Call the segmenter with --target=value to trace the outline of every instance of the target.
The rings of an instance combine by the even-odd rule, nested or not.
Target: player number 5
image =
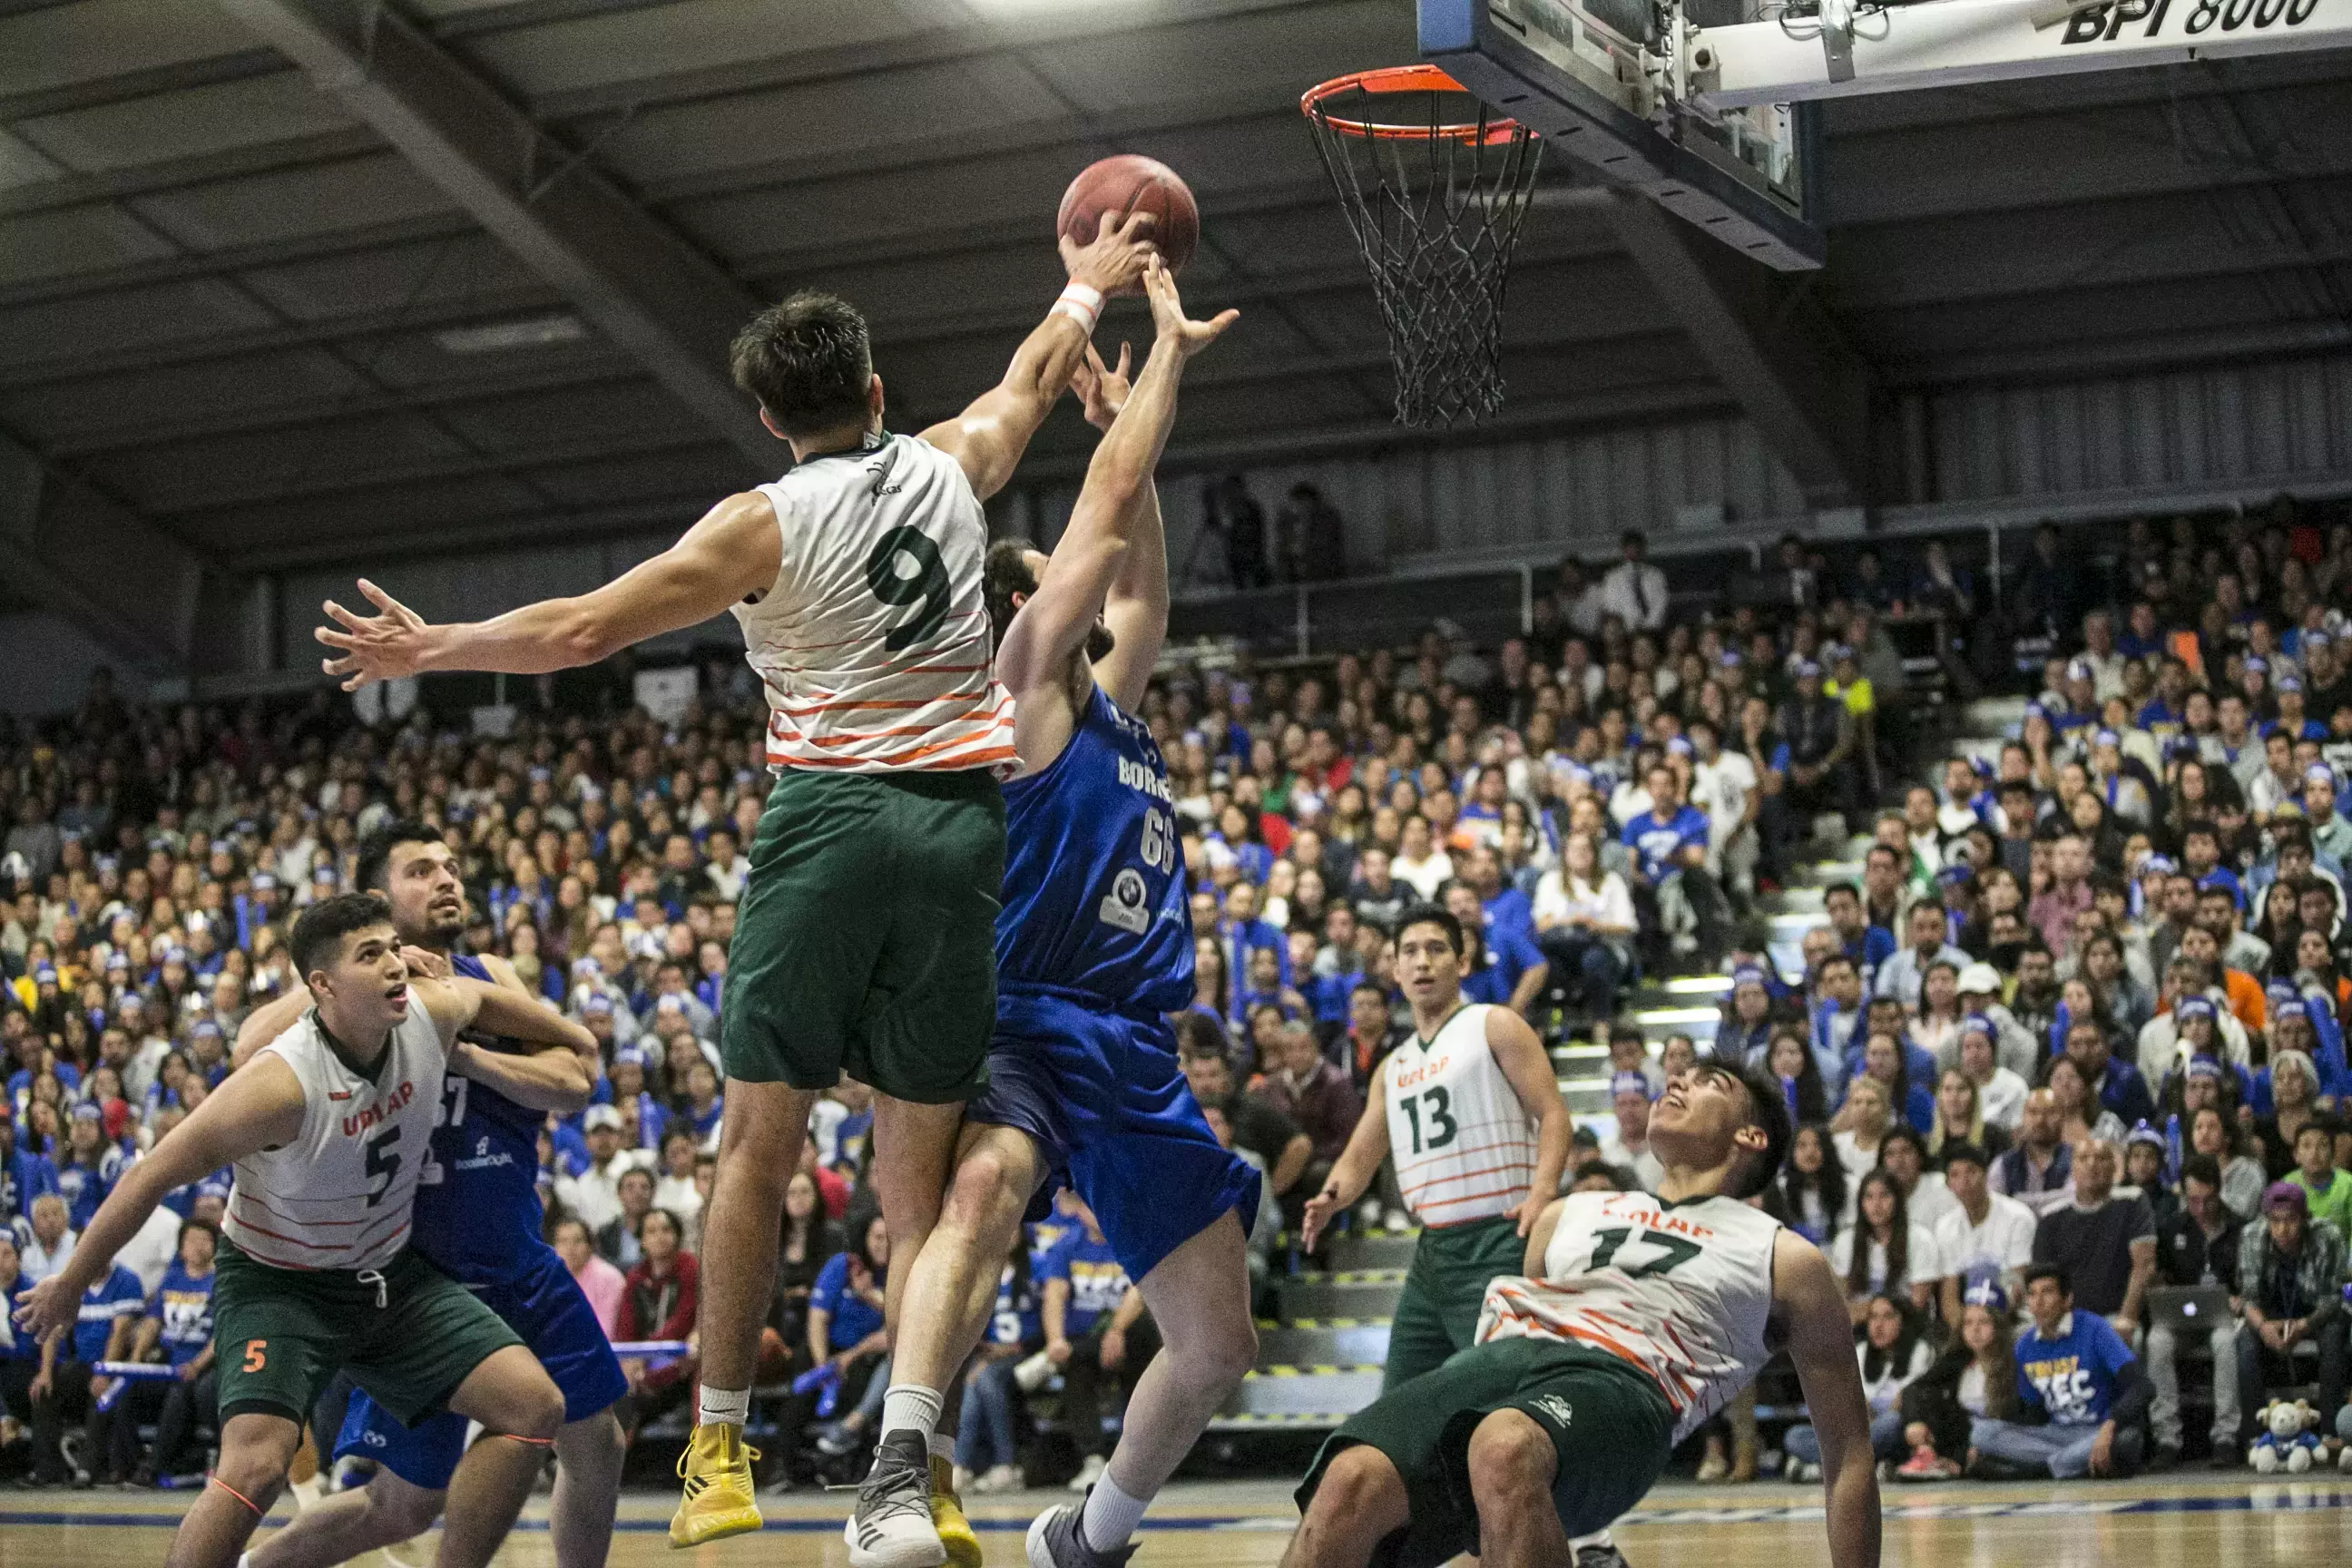
[[[265,1369],[267,1363],[266,1352],[267,1342],[264,1338],[247,1341],[244,1348],[241,1370],[247,1374],[257,1373]]]

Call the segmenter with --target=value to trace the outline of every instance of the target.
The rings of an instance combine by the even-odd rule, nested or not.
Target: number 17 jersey
[[[1388,1055],[1381,1066],[1388,1131],[1396,1173],[1406,1204],[1424,1226],[1441,1228],[1514,1212],[1530,1192],[1537,1156],[1537,1130],[1487,1044],[1489,1005],[1471,1004],[1457,1008],[1427,1043],[1414,1037]]]

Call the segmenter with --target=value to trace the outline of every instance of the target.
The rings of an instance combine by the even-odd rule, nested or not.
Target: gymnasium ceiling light
[[[490,323],[441,330],[433,334],[438,347],[452,354],[476,354],[582,342],[589,336],[587,327],[578,317],[566,311]]]

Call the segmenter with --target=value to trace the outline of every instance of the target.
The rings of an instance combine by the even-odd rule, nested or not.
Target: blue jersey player
[[[500,1041],[475,1041],[464,1077],[452,1068],[415,1202],[413,1246],[441,1270],[468,1288],[518,1332],[564,1395],[566,1422],[554,1443],[559,1467],[550,1521],[555,1560],[563,1568],[591,1568],[607,1556],[625,1445],[612,1405],[626,1390],[625,1379],[589,1302],[541,1233],[537,1139],[550,1110],[568,1115],[587,1104],[591,1079],[578,1059],[562,1049],[524,1054]],[[362,1394],[354,1394],[333,1453],[373,1459],[379,1470],[365,1489],[336,1495],[307,1510],[250,1553],[251,1568],[321,1568],[421,1534],[449,1507],[465,1506],[447,1492],[466,1440],[467,1422],[446,1413],[409,1429]],[[467,922],[466,899],[454,854],[434,827],[411,821],[383,827],[361,847],[359,885],[385,896],[403,944],[439,956],[457,974],[524,990],[506,962],[448,953]],[[239,1058],[289,1026],[305,1003],[298,994],[289,1016],[283,1001],[260,1011],[239,1031]]]
[[[946,1390],[986,1324],[1003,1258],[1024,1216],[1067,1182],[1093,1210],[1119,1263],[1139,1284],[1164,1342],[1136,1387],[1116,1449],[1082,1503],[1054,1510],[1033,1524],[1027,1546],[1031,1568],[1084,1568],[1123,1563],[1141,1512],[1255,1358],[1243,1217],[1256,1214],[1258,1173],[1218,1143],[1182,1078],[1166,1015],[1186,1005],[1193,990],[1187,894],[1165,763],[1146,725],[1134,716],[1167,628],[1165,544],[1150,477],[1171,425],[1181,367],[1232,321],[1188,321],[1170,277],[1155,263],[1146,278],[1158,339],[1133,388],[1095,359],[1076,380],[1092,420],[1109,423],[1063,540],[1051,558],[1014,542],[993,546],[987,565],[987,599],[997,634],[996,673],[1014,697],[1022,775],[1006,786],[1007,865],[996,934],[998,1007],[985,1089],[970,1102],[941,1216],[910,1268],[894,1352],[893,1385]]]

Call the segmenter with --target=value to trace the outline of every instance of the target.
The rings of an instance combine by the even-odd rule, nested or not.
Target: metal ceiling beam
[[[357,126],[299,137],[214,151],[30,183],[0,190],[0,217],[100,202],[116,201],[360,156],[378,151],[383,143],[372,131]]]
[[[184,498],[169,515],[183,521],[245,508],[488,475],[524,476],[541,469],[565,470],[602,460],[653,457],[709,447],[709,437],[657,431],[633,437],[567,437],[560,431],[546,443],[526,449],[483,450],[415,459],[375,468],[323,471],[287,480],[262,476],[242,488],[201,491],[188,479],[177,493]],[[1269,361],[1189,374],[1186,384],[1197,393],[1283,383],[1328,380],[1387,372],[1391,363],[1386,349]],[[1575,331],[1559,337],[1511,342],[1508,351],[1527,354],[1604,350],[1614,359],[1636,363],[1674,352],[1684,342],[1680,331],[1637,322],[1625,328]],[[781,463],[782,446],[772,437],[762,469]],[[1622,388],[1623,397],[1639,400],[1643,387]],[[1619,395],[1615,390],[1594,394],[1596,402]]]
[[[0,123],[98,108],[154,95],[236,81],[283,71],[285,61],[274,49],[257,47],[234,53],[120,73],[70,84],[0,95]]]
[[[39,452],[0,432],[0,563],[38,603],[66,616],[115,653],[143,667],[182,673],[192,664],[199,597],[204,585],[205,563],[194,551],[45,460]]]
[[[1788,280],[1735,254],[1644,197],[1619,192],[1610,213],[1614,230],[1727,391],[1738,400],[1811,506],[1818,508],[1854,505],[1867,495],[1871,383],[1866,367],[1838,338],[1804,282]]]
[[[608,340],[631,355],[723,439],[766,466],[775,464],[774,445],[727,374],[727,346],[757,304],[724,270],[643,209],[589,162],[549,140],[521,110],[379,0],[218,0],[225,9],[274,44],[571,301]]]
[[[1385,419],[1369,419],[1303,430],[1197,437],[1171,445],[1160,464],[1165,477],[1265,459],[1293,461],[1357,453],[1379,453],[1498,440],[1528,434],[1593,428],[1658,419],[1733,414],[1738,411],[1717,383],[1704,380],[1670,383],[1640,390],[1517,401],[1472,431],[1432,432],[1410,429]],[[239,568],[261,574],[348,563],[378,568],[393,561],[525,548],[548,543],[576,545],[633,535],[674,537],[681,520],[709,502],[707,489],[669,499],[659,498],[584,511],[516,514],[435,529],[407,530],[366,542],[366,554],[355,557],[352,537],[318,535],[240,545],[230,560]],[[1034,453],[1021,469],[1024,486],[1064,483],[1083,478],[1089,459],[1088,450]]]

